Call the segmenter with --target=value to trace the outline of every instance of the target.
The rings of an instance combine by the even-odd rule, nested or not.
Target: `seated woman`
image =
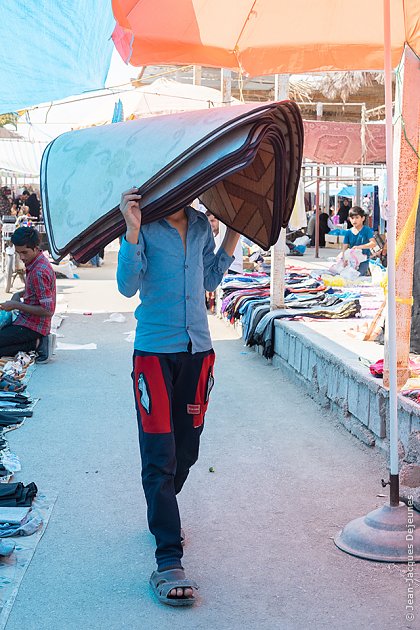
[[[343,247],[343,252],[348,249],[357,249],[367,256],[368,260],[361,262],[358,268],[358,270],[361,276],[368,275],[369,267],[369,259],[371,254],[371,250],[376,246],[373,229],[365,225],[366,215],[363,209],[357,206],[353,206],[349,212],[349,220],[353,227],[345,232]]]

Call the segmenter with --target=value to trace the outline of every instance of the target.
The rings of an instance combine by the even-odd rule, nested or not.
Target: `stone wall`
[[[305,384],[307,393],[323,406],[328,407],[350,432],[369,446],[375,446],[387,454],[389,447],[389,427],[388,392],[382,385],[382,381],[371,376],[367,367],[360,362],[358,356],[334,342],[298,322],[283,322],[279,320],[275,322],[275,354],[272,361],[274,366],[283,368],[295,379]],[[402,458],[408,453],[409,439],[412,433],[420,430],[420,407],[408,399],[400,396],[398,404],[399,414],[400,453]]]

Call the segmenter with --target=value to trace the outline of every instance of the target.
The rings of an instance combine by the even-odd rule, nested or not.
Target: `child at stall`
[[[364,276],[368,275],[369,267],[369,259],[371,254],[371,250],[376,246],[373,229],[365,225],[366,215],[363,209],[358,206],[353,206],[349,212],[349,220],[353,227],[347,230],[344,236],[343,253],[348,249],[362,250],[362,252],[368,259],[360,263],[358,269],[360,275]],[[347,265],[345,261],[343,265]]]

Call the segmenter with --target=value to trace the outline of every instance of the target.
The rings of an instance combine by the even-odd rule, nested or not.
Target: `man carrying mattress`
[[[183,537],[176,495],[180,492],[192,466],[198,458],[199,443],[213,381],[214,353],[209,333],[204,291],[214,291],[234,259],[232,255],[240,235],[229,229],[218,251],[214,254],[214,242],[207,216],[188,206],[164,219],[142,226],[140,200],[137,187],[122,194],[120,209],[125,219],[127,230],[119,252],[117,278],[119,292],[128,297],[134,296],[138,290],[141,301],[135,312],[137,323],[132,372],[142,464],[142,482],[146,498],[149,529],[155,537],[157,570],[152,573],[150,583],[155,594],[163,603],[175,606],[194,604],[197,585],[186,577],[181,563]]]

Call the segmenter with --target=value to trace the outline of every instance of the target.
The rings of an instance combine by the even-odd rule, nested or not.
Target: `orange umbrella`
[[[241,70],[251,75],[340,70],[369,70],[384,69],[383,0],[254,0],[140,0],[111,0],[117,24],[113,34],[114,43],[124,60],[136,66],[163,64],[192,64]],[[399,63],[405,41],[420,57],[420,0],[391,0],[391,50],[393,67]]]

